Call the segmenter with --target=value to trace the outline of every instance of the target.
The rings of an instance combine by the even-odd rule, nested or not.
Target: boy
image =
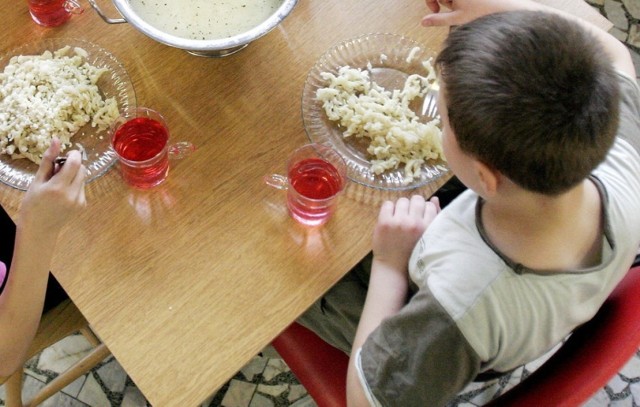
[[[349,275],[301,318],[301,322],[341,349],[351,342],[351,358],[347,380],[347,395],[350,405],[443,406],[472,380],[507,372],[546,353],[579,325],[591,318],[631,265],[640,243],[640,94],[629,52],[614,37],[573,17],[526,0],[469,0],[441,2],[452,10],[441,13],[437,0],[426,0],[432,14],[423,18],[423,25],[461,25],[451,32],[436,63],[440,78],[439,111],[442,119],[444,151],[452,171],[469,188],[440,213],[437,200],[426,201],[417,196],[383,204],[373,235],[371,272],[368,281],[360,269]],[[367,291],[364,305],[356,303]]]

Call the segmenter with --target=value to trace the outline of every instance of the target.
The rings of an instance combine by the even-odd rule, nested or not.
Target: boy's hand
[[[401,198],[394,202],[388,201],[384,202],[380,210],[378,220],[373,233],[373,254],[376,261],[394,269],[406,271],[409,258],[416,243],[426,229],[440,211],[438,198],[434,197],[426,202],[422,196],[414,195],[411,199]]]
[[[626,73],[632,77],[636,76],[634,64],[627,47],[615,37],[596,26],[561,9],[530,0],[425,0],[427,8],[433,13],[423,17],[421,22],[423,26],[450,26],[464,24],[482,16],[493,13],[517,10],[536,10],[556,13],[575,23],[579,24],[593,34],[605,49],[615,68]],[[446,7],[451,11],[441,11],[442,6]]]
[[[425,0],[428,9],[433,13],[422,18],[422,26],[444,26],[461,25],[482,16],[493,13],[526,8],[528,1],[505,0]],[[447,7],[450,11],[442,12],[441,6]]]

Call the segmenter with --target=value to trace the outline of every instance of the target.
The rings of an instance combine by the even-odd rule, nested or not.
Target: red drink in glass
[[[288,175],[290,185],[288,196],[288,207],[292,216],[301,223],[308,225],[319,225],[326,222],[334,208],[334,199],[343,188],[343,174],[331,163],[321,158],[306,158],[291,164]]]
[[[318,158],[309,158],[296,163],[289,172],[289,176],[291,184],[298,193],[308,198],[319,200],[330,198],[339,192],[342,188],[342,181],[340,175],[335,167],[330,163]]]
[[[296,220],[304,225],[313,226],[323,225],[329,219],[335,208],[338,196],[345,187],[347,171],[346,163],[340,154],[329,146],[313,143],[300,147],[293,152],[288,161],[287,168],[287,176],[276,174],[265,175],[263,179],[266,184],[277,189],[287,191],[287,205],[290,215]]]
[[[66,4],[67,0],[28,0],[29,10],[33,20],[37,23],[43,26],[50,27],[58,26],[66,22],[71,17],[71,13],[66,8]]]
[[[112,139],[112,145],[118,156],[121,163],[121,170],[123,178],[132,186],[145,189],[153,187],[161,183],[167,177],[169,166],[169,160],[167,146],[169,135],[166,125],[161,119],[141,116],[130,119],[119,126],[114,133]]]

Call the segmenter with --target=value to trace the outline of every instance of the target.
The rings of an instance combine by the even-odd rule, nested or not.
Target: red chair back
[[[615,374],[629,361],[640,345],[640,265],[631,269],[605,302],[594,318],[576,329],[563,346],[546,362],[525,380],[489,404],[493,406],[517,406],[521,407],[546,405],[555,406],[580,406],[599,390],[604,387]]]
[[[346,354],[325,342],[313,332],[299,324],[294,322],[273,341],[272,345],[280,355],[319,407],[346,407],[346,380],[349,358]]]

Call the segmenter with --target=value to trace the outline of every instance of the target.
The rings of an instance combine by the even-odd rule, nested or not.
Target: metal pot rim
[[[127,22],[131,24],[146,35],[164,44],[189,51],[217,51],[240,47],[249,43],[265,35],[279,24],[292,10],[298,0],[284,0],[276,12],[272,14],[269,18],[250,30],[227,38],[211,40],[203,40],[191,39],[175,36],[160,30],[152,26],[139,16],[131,7],[128,0],[112,0],[114,5]]]

